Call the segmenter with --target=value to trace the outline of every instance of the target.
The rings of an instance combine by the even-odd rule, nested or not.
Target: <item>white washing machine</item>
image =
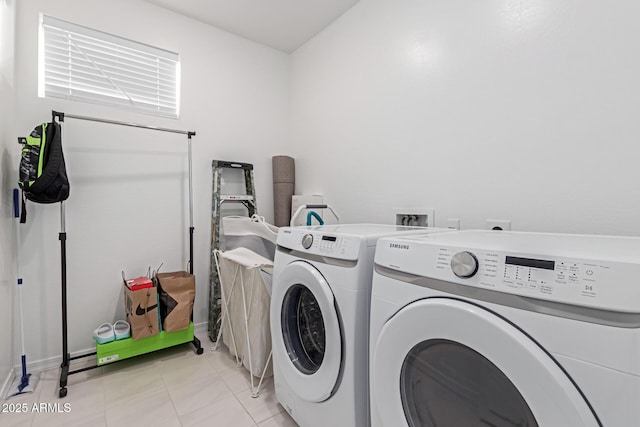
[[[445,232],[450,230],[366,224],[281,228],[277,239],[270,316],[273,347],[274,382],[278,400],[301,427],[360,427],[369,425],[368,368],[368,328],[371,285],[375,247],[378,238],[393,235],[423,234],[431,232]]]
[[[427,237],[380,239],[376,253],[371,306],[371,402],[373,427],[430,426],[509,426],[580,427],[597,426],[618,427],[640,426],[640,238],[485,231],[463,231],[456,233],[431,235]]]

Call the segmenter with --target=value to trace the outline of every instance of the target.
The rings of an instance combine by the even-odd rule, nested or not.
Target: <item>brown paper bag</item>
[[[126,320],[131,325],[131,337],[135,340],[155,335],[159,333],[157,292],[157,288],[153,287],[132,291],[125,284],[124,289]]]
[[[163,273],[157,273],[157,284],[160,297],[160,314],[163,330],[170,332],[186,329],[189,327],[192,316],[195,294],[195,276],[184,271],[179,272]]]

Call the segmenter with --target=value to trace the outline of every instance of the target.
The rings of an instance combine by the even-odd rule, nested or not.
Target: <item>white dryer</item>
[[[270,316],[273,350],[274,382],[278,400],[301,427],[361,427],[369,425],[368,390],[368,328],[371,285],[375,247],[378,238],[393,235],[425,234],[431,232],[444,232],[449,230],[366,224],[281,228],[277,239]]]
[[[373,427],[474,426],[485,425],[506,426],[619,427],[640,426],[640,238],[485,231],[463,231],[450,234],[435,234],[427,237],[380,239],[376,253],[371,306],[371,402]]]

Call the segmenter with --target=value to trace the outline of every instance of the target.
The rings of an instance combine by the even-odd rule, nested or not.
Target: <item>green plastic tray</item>
[[[194,338],[194,326],[191,322],[189,328],[180,331],[170,332],[163,331],[156,335],[138,340],[134,340],[131,338],[109,342],[104,344],[96,344],[97,362],[98,366],[107,364],[137,356],[181,344],[192,342]]]

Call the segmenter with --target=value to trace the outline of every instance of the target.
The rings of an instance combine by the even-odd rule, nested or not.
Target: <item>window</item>
[[[180,67],[178,54],[43,15],[40,28],[39,75],[39,96],[60,98],[106,105],[114,105],[144,113],[177,119],[179,110],[179,89]]]

